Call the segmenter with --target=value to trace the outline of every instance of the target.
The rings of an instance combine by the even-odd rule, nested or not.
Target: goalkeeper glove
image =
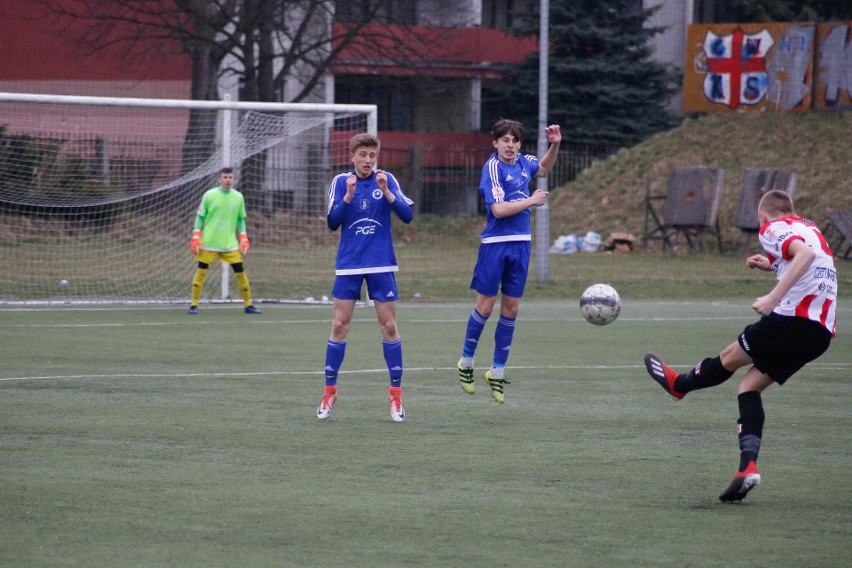
[[[240,233],[240,243],[239,247],[242,254],[245,255],[247,254],[250,248],[250,245],[247,233]]]
[[[197,255],[200,249],[203,245],[201,238],[202,230],[193,230],[192,236],[189,247],[193,255]]]

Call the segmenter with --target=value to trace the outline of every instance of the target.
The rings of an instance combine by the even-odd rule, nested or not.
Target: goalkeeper
[[[261,314],[259,310],[252,305],[250,285],[242,262],[250,247],[246,229],[246,209],[243,195],[233,188],[235,177],[233,169],[228,166],[220,170],[217,186],[205,192],[198,209],[189,249],[195,256],[198,266],[192,281],[190,314],[197,314],[199,301],[204,285],[204,281],[211,264],[218,258],[221,262],[230,264],[234,272],[240,293],[243,299],[245,314]],[[239,242],[236,236],[239,232]]]

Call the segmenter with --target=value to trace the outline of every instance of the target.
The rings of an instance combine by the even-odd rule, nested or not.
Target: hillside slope
[[[655,136],[640,144],[594,164],[575,181],[554,191],[551,200],[551,236],[590,231],[600,232],[605,238],[613,231],[627,231],[642,239],[646,184],[650,183],[652,195],[665,195],[669,173],[677,165],[701,165],[726,169],[725,185],[719,220],[726,243],[740,243],[744,236],[733,225],[745,171],[749,168],[768,168],[790,170],[798,175],[795,197],[797,213],[812,219],[821,227],[825,221],[823,215],[839,209],[852,209],[852,112],[830,112],[780,113],[718,113],[685,120],[680,127]],[[656,209],[662,214],[661,200]]]

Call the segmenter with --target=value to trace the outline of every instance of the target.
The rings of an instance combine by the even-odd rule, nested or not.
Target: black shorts
[[[768,316],[764,316],[757,322],[746,327],[738,339],[739,344],[752,359],[756,368],[767,375],[778,384],[782,384],[806,364],[816,359],[827,350],[833,336],[823,325],[808,319],[792,316],[784,316],[773,313]]]

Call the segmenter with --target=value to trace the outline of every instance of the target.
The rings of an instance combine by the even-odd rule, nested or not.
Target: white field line
[[[56,375],[9,377],[0,377],[0,382],[10,382],[40,380],[120,379],[133,379],[156,378],[172,379],[179,378],[211,378],[230,377],[237,378],[323,375],[324,371],[294,371],[242,372],[177,373],[170,374],[158,373],[127,373],[103,375],[86,374],[70,375]],[[630,365],[552,365],[530,366],[511,366],[511,370],[605,370],[628,369],[645,369],[644,364]],[[807,365],[807,369],[839,370],[852,368],[852,363],[823,363],[815,362]],[[458,370],[454,367],[413,367],[404,369],[406,373],[429,372],[445,372],[450,373]],[[369,374],[386,373],[388,368],[378,368],[374,369],[346,369],[345,374]],[[690,368],[693,364],[674,364],[678,367]]]
[[[46,323],[32,324],[6,324],[1,327],[16,328],[96,328],[107,327],[111,328],[134,327],[157,327],[197,325],[222,325],[221,321],[207,321],[194,319],[181,322],[153,322],[119,323],[69,324]],[[683,321],[753,321],[755,317],[737,316],[688,317],[622,317],[617,321],[644,322]],[[320,324],[327,325],[331,324],[331,319],[307,320],[274,319],[266,318],[260,319],[254,318],[244,323],[251,325],[289,325]],[[403,319],[401,323],[428,324],[459,324],[468,322],[467,317],[456,319]],[[546,319],[530,317],[524,319],[524,323],[540,323],[565,321],[560,318]],[[353,318],[353,323],[370,322],[375,322],[375,318]],[[578,316],[576,323],[582,323]]]

